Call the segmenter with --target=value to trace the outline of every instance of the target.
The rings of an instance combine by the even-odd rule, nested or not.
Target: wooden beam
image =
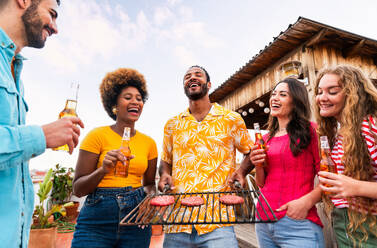
[[[312,46],[316,44],[324,38],[328,30],[325,28],[323,28],[313,36],[305,45],[308,47]]]
[[[361,49],[363,47],[365,43],[365,39],[360,40],[357,44],[356,44],[349,48],[343,50],[343,56],[345,57],[349,57],[357,54]]]

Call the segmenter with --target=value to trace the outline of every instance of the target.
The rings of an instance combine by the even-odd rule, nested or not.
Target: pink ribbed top
[[[313,190],[314,184],[314,178],[319,170],[320,156],[319,158],[318,141],[317,137],[313,129],[311,142],[308,147],[304,150],[296,157],[294,157],[289,147],[289,138],[288,134],[282,136],[274,137],[266,143],[269,147],[267,154],[268,164],[265,170],[266,175],[265,184],[261,191],[267,200],[273,210],[277,209],[284,204],[288,202],[299,198]],[[317,214],[317,211],[315,205],[308,211],[307,219],[321,226],[323,226]],[[259,204],[258,204],[257,209],[261,216],[256,215],[256,217],[267,221],[267,217]],[[278,212],[274,211],[275,215],[279,219],[285,216],[286,211]],[[263,137],[266,141],[268,138],[268,134]],[[272,213],[268,215],[272,219]],[[267,205],[263,207],[267,210]]]

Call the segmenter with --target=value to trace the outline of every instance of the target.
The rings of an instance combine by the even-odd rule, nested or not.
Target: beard
[[[190,92],[189,90],[189,86],[185,86],[184,89],[185,95],[191,100],[197,100],[203,97],[207,94],[209,90],[208,85],[208,83],[204,83],[206,84],[201,84],[199,92]]]
[[[27,46],[37,48],[43,48],[45,44],[45,40],[43,39],[42,34],[43,28],[45,28],[39,15],[37,9],[38,9],[39,1],[32,1],[32,3],[22,16],[22,20],[24,25],[26,36],[27,42]]]

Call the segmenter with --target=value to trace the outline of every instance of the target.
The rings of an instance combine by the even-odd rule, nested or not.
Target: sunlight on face
[[[340,76],[333,74],[325,74],[321,79],[318,86],[318,91],[316,97],[316,102],[319,107],[320,111],[320,115],[324,117],[334,117],[339,121],[345,102],[345,95],[342,86],[340,82]]]
[[[287,83],[279,83],[272,92],[270,98],[269,102],[271,107],[271,111],[270,113],[273,117],[282,118],[289,118],[290,115],[293,109],[293,102],[292,98],[290,94],[289,88]]]

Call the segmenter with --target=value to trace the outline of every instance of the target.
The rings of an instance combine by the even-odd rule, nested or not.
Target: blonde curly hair
[[[345,167],[344,174],[358,180],[371,181],[376,173],[371,165],[371,160],[364,137],[362,136],[361,129],[363,120],[368,116],[377,117],[377,90],[373,83],[357,68],[347,65],[339,65],[334,67],[323,68],[317,75],[314,91],[316,96],[318,93],[318,86],[321,79],[325,74],[333,74],[339,76],[340,80],[340,85],[345,94],[345,104],[340,117],[340,129],[337,131],[337,120],[333,117],[322,117],[320,114],[320,108],[316,103],[315,108],[315,114],[319,128],[319,136],[326,135],[329,139],[330,147],[333,148],[337,132],[341,133],[343,137],[343,144],[344,154],[342,161]],[[355,244],[356,240],[362,242],[368,238],[368,233],[362,225],[366,220],[373,234],[377,236],[376,216],[371,213],[374,202],[377,200],[364,197],[353,197],[347,200],[350,206],[348,209],[349,223],[347,230]],[[363,212],[355,211],[355,206],[360,204],[366,208],[368,212]],[[356,237],[355,231],[359,228],[363,232],[362,237]],[[325,204],[332,204],[325,195]],[[331,208],[334,206],[327,206]]]
[[[143,75],[134,69],[128,68],[120,68],[112,72],[107,73],[99,87],[100,91],[101,99],[104,107],[108,115],[114,120],[116,120],[116,116],[111,109],[116,106],[118,97],[122,90],[127,87],[131,86],[137,88],[142,97],[144,104],[148,98],[148,94],[147,90],[146,81]]]

